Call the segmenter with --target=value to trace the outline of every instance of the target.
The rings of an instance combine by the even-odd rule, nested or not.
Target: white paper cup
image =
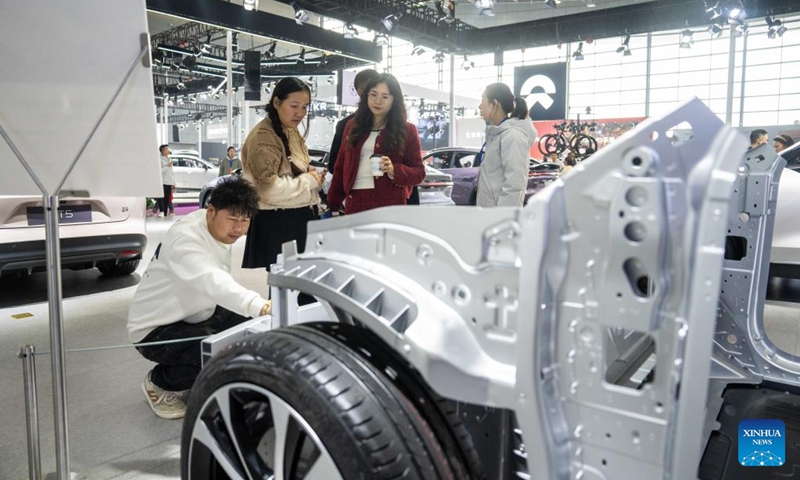
[[[383,176],[383,171],[382,173],[381,166],[382,160],[381,156],[373,156],[370,158],[371,164],[371,174],[375,177],[379,177]]]

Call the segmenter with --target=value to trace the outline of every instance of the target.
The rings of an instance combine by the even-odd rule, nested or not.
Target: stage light
[[[583,42],[580,42],[578,47],[574,53],[573,54],[573,59],[577,61],[581,61],[584,60],[584,56],[582,50],[583,46]]]
[[[679,48],[683,48],[690,49],[693,43],[693,33],[690,29],[686,29],[681,32]]]

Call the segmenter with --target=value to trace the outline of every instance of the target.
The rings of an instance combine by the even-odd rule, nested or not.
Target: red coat
[[[368,190],[353,190],[359,165],[362,146],[366,140],[366,136],[353,146],[349,145],[348,138],[355,121],[350,120],[345,128],[342,145],[335,163],[331,184],[327,195],[328,205],[334,211],[339,209],[346,198],[346,210],[348,214],[389,205],[405,205],[407,201],[407,189],[421,183],[425,176],[425,170],[422,163],[420,141],[416,127],[410,123],[405,124],[406,131],[404,148],[395,152],[388,152],[383,146],[385,131],[380,132],[375,142],[375,153],[387,156],[391,159],[394,169],[394,179],[390,179],[386,174],[375,179],[375,188]]]

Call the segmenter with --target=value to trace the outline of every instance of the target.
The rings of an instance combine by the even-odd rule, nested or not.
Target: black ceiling
[[[381,19],[388,15],[403,12],[396,27],[392,29],[391,35],[420,45],[458,54],[486,53],[593,39],[709,25],[704,0],[657,0],[598,10],[586,10],[577,14],[560,15],[528,21],[519,17],[519,22],[493,27],[479,29],[460,21],[448,25],[438,21],[439,16],[431,6],[432,2],[422,2],[415,0],[315,0],[293,2],[309,11],[345,22],[350,22],[378,31],[382,31]],[[763,23],[766,15],[779,15],[800,11],[800,0],[742,0],[741,4],[751,20]],[[471,1],[457,0],[456,17],[460,8],[474,8]],[[739,4],[739,0],[707,0],[708,5],[734,3]],[[293,0],[276,0],[281,3],[292,4]]]

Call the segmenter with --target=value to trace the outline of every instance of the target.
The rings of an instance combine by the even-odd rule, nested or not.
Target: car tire
[[[414,404],[434,433],[445,454],[457,479],[462,480],[486,480],[479,456],[470,433],[459,416],[454,402],[440,396],[430,388],[420,373],[394,350],[386,345],[374,332],[362,326],[331,322],[313,322],[304,324],[303,328],[318,330],[335,341],[341,343],[351,351],[358,353],[362,358],[380,371],[386,373],[396,387]]]
[[[192,390],[182,434],[181,474],[184,480],[208,480],[227,477],[224,470],[234,470],[240,478],[317,478],[329,480],[386,480],[399,478],[427,480],[456,479],[433,433],[420,414],[385,375],[352,351],[319,332],[296,326],[263,333],[236,344],[216,356],[203,369]],[[275,450],[283,453],[283,471],[276,475]]]
[[[124,276],[132,274],[137,268],[141,260],[132,260],[120,262],[115,264],[97,265],[97,267],[101,274],[105,276],[112,277]]]
[[[478,205],[477,204],[477,189],[474,189],[469,198],[469,205],[474,206]]]

